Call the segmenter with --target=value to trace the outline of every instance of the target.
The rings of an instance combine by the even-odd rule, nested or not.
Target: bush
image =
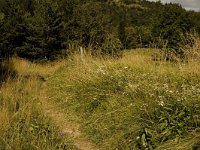
[[[107,55],[115,57],[120,57],[122,54],[122,49],[123,47],[121,41],[115,36],[111,34],[110,34],[107,36],[106,37],[103,44],[102,43],[101,52],[103,55]]]

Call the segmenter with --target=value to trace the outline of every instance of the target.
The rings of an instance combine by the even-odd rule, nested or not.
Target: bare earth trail
[[[95,146],[84,137],[83,136],[80,130],[79,124],[73,122],[68,119],[67,116],[68,114],[65,113],[50,101],[47,92],[44,90],[43,91],[41,94],[42,96],[41,100],[42,110],[46,116],[51,119],[54,124],[54,125],[59,127],[62,135],[70,137],[73,141],[74,145],[80,150],[97,150],[99,149]],[[43,89],[45,89],[46,89],[46,84],[45,82]]]

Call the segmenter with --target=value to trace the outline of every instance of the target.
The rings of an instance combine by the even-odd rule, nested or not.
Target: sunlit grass
[[[17,74],[14,78],[8,78],[7,82],[3,83],[3,84],[0,90],[0,149],[71,149],[76,149],[70,141],[70,140],[60,134],[60,129],[56,125],[52,124],[51,119],[45,116],[42,103],[44,96],[44,87],[43,85],[45,81],[41,80],[38,76],[46,77],[52,74],[57,68],[61,66],[59,62],[55,64],[46,65],[41,65],[28,62],[28,61],[17,58],[12,58],[13,68]]]
[[[29,61],[24,59],[16,58],[15,57],[11,59],[12,65],[13,63],[13,68],[16,70],[19,75],[36,75],[47,76],[51,75],[61,67],[61,66],[67,61],[63,60],[52,62],[47,63],[43,64],[37,63],[33,63]]]
[[[104,149],[137,149],[148,148],[149,144],[155,148],[159,148],[163,144],[161,140],[168,142],[168,136],[161,137],[164,131],[159,128],[160,124],[159,119],[162,115],[156,112],[163,111],[164,113],[166,108],[171,106],[176,107],[177,104],[172,102],[179,102],[188,108],[188,112],[193,111],[193,106],[188,104],[195,102],[195,108],[199,107],[200,95],[200,73],[198,61],[178,62],[152,61],[152,56],[155,50],[149,49],[126,51],[123,57],[118,59],[94,59],[88,56],[83,60],[78,56],[67,64],[48,81],[49,87],[49,92],[51,99],[70,114],[71,119],[80,123],[85,134],[95,143]],[[185,125],[181,131],[176,130],[178,139],[182,142],[187,136],[187,132],[193,131],[195,128],[199,128],[199,120],[192,120],[197,124],[188,129]],[[195,145],[198,145],[198,138],[189,139],[192,144],[188,145],[184,148],[189,149]],[[150,141],[145,130],[150,130],[154,141]],[[172,140],[176,139],[174,134],[169,133]],[[180,145],[173,142],[175,150]],[[199,111],[195,110],[194,114],[198,116],[200,115]],[[198,135],[199,131],[197,130],[192,133]],[[166,129],[171,128],[170,124]],[[177,115],[172,112],[172,116]],[[175,108],[178,110],[182,108]]]
[[[60,133],[62,124],[64,124],[63,117],[57,117],[55,121],[44,115],[49,103],[68,118],[75,125],[79,123],[86,137],[103,149],[143,149],[147,148],[160,149],[186,149],[199,148],[199,134],[200,122],[199,124],[200,106],[200,67],[198,59],[190,59],[186,62],[182,61],[175,62],[159,61],[153,61],[152,56],[156,50],[150,49],[126,50],[122,58],[115,59],[107,58],[95,58],[89,54],[82,57],[77,54],[66,60],[44,64],[40,64],[32,63],[23,59],[15,58],[12,59],[13,67],[17,74],[15,78],[11,78],[0,88],[0,115],[1,119],[0,126],[0,149],[76,149],[67,137],[63,137]],[[165,113],[170,113],[171,117],[171,124],[163,125],[167,118],[161,119]],[[164,129],[160,127],[165,125],[165,129],[171,131],[166,134]],[[175,127],[174,122],[180,129]],[[185,119],[189,121],[178,121]]]

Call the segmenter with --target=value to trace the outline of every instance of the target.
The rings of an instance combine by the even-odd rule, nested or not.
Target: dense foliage
[[[128,49],[140,47],[153,47],[157,46],[161,47],[167,45],[167,47],[177,50],[185,33],[190,32],[191,30],[199,32],[200,28],[200,23],[199,21],[200,13],[192,11],[187,11],[177,4],[163,4],[160,2],[151,2],[144,0],[121,0],[117,1],[113,0],[34,0],[0,0],[0,57],[4,58],[14,54],[31,60],[40,59],[47,59],[51,60],[59,57],[68,55],[71,48],[77,47],[81,46],[91,50],[93,54],[115,54],[115,55],[123,49]]]

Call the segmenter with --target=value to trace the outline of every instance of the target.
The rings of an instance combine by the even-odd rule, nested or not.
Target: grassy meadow
[[[77,149],[72,143],[70,138],[62,136],[60,129],[52,122],[51,118],[48,118],[45,113],[43,108],[45,96],[44,89],[44,78],[48,78],[60,65],[59,63],[54,64],[42,65],[34,64],[22,59],[17,58],[13,58],[11,67],[17,74],[15,78],[9,79],[2,86],[0,90],[0,150],[19,150],[24,149],[30,150],[43,149],[41,150],[50,149]]]
[[[196,55],[191,55],[186,62],[180,61],[173,62],[163,61],[153,61],[152,56],[158,50],[148,49],[139,49],[135,50],[125,51],[122,58],[113,59],[94,58],[87,54],[83,59],[78,55],[74,55],[69,59],[41,65],[33,63],[17,58],[13,58],[13,68],[17,72],[17,76],[3,84],[0,90],[0,149],[85,149],[80,147],[76,148],[76,143],[68,132],[66,135],[61,134],[62,118],[55,120],[44,113],[48,111],[46,103],[50,103],[58,111],[62,112],[65,116],[70,124],[79,125],[80,131],[83,135],[83,137],[98,147],[98,149],[113,150],[135,150],[139,149],[144,150],[153,149],[196,150],[200,149],[200,62]]]

